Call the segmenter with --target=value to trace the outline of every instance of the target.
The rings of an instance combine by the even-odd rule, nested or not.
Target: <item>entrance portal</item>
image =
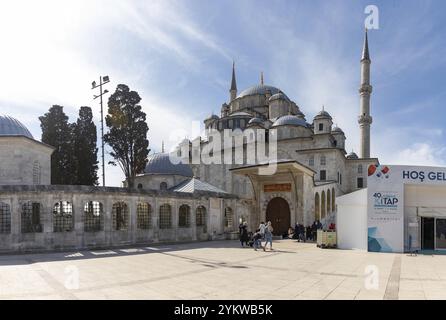
[[[288,228],[290,227],[290,209],[288,203],[284,198],[276,197],[269,201],[266,212],[266,222],[271,221],[272,226],[274,230],[273,231],[273,235],[281,235],[288,232]]]
[[[422,217],[421,222],[421,237],[422,241],[421,246],[423,250],[433,250],[434,248],[434,218],[430,218]]]

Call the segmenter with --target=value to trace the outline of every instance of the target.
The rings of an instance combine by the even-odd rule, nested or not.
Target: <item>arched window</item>
[[[35,233],[42,232],[43,227],[40,222],[40,218],[41,204],[36,202],[27,202],[22,205],[21,222],[21,233]]]
[[[159,228],[162,229],[166,229],[171,228],[171,206],[168,204],[164,204],[160,206],[159,213]]]
[[[320,220],[320,200],[319,193],[316,193],[315,196],[315,212],[314,217],[315,215],[315,220]]]
[[[225,208],[224,219],[224,227],[229,229],[233,228],[233,220],[234,218],[232,208],[228,207]]]
[[[321,196],[321,217],[322,219],[326,217],[326,200],[325,191],[322,191]]]
[[[53,207],[53,232],[68,232],[73,231],[74,226],[73,213],[73,208],[71,203],[66,201],[58,201]]]
[[[332,210],[334,211],[336,210],[335,201],[335,190],[333,187],[332,190],[331,194],[332,200]]]
[[[0,233],[5,234],[7,234],[11,232],[11,215],[10,206],[4,202],[0,202]]]
[[[167,183],[165,182],[161,182],[160,185],[160,190],[167,190]]]
[[[331,198],[330,189],[328,189],[327,192],[327,214],[330,214],[331,212]]]
[[[138,189],[142,189],[143,187],[143,186],[140,182],[137,186]]]
[[[184,204],[179,207],[179,227],[190,227],[190,208],[188,205],[184,205]]]
[[[113,204],[112,210],[112,214],[113,230],[126,230],[128,226],[128,217],[129,217],[127,204],[124,202],[118,202]]]
[[[362,174],[363,172],[363,168],[362,164],[359,164],[358,167],[358,174]]]
[[[39,161],[35,160],[33,164],[33,184],[36,185],[40,185],[41,183],[41,169]]]
[[[151,220],[152,208],[150,204],[148,203],[139,203],[137,206],[137,228],[140,229],[150,229],[152,226]]]
[[[205,226],[206,214],[206,208],[203,206],[198,206],[196,210],[196,225],[199,226]]]
[[[101,202],[95,201],[87,201],[84,206],[84,232],[97,232],[103,230],[103,206]]]

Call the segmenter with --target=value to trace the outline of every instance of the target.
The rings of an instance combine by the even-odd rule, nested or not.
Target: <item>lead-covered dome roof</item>
[[[299,126],[308,127],[308,125],[305,120],[304,120],[293,115],[287,115],[280,117],[277,120],[276,119],[272,125],[272,127],[288,125],[291,126]]]
[[[282,100],[289,101],[289,99],[283,92],[279,91],[278,93],[272,95],[269,99],[270,103],[272,101],[278,100]]]
[[[353,151],[351,152],[347,155],[347,159],[359,159],[358,155],[354,152]]]
[[[314,118],[315,119],[328,119],[332,120],[332,118],[330,114],[328,112],[324,110],[320,111]]]
[[[263,85],[259,84],[261,85],[256,85],[248,88],[240,92],[240,94],[236,97],[239,98],[251,95],[264,95],[268,92],[272,95],[274,95],[280,92],[281,92],[281,90],[275,87],[267,85]],[[288,99],[285,94],[283,95]]]
[[[24,136],[29,138],[34,139],[31,133],[30,132],[21,122],[16,119],[12,117],[6,116],[0,116],[0,136]]]
[[[181,163],[179,158],[172,155],[168,153],[159,153],[148,156],[148,161],[144,170],[144,173],[149,174],[177,175],[188,177],[193,177],[193,172],[191,168],[188,164]]]

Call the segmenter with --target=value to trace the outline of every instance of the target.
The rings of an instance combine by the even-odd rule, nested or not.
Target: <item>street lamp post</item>
[[[107,93],[108,93],[108,89],[103,91],[102,86],[110,81],[108,76],[100,76],[100,80],[98,85],[95,80],[92,83],[92,89],[94,89],[98,87],[100,88],[100,94],[98,95],[94,95],[94,99],[99,98],[100,98],[101,116],[101,136],[102,156],[102,183],[104,187],[105,185],[105,173],[104,142],[104,127],[103,106],[103,101],[102,96]]]

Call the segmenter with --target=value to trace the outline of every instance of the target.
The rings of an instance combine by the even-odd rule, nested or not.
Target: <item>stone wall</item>
[[[6,136],[0,138],[0,185],[16,185],[47,184],[51,184],[51,154],[54,150],[50,147],[26,137],[18,136]]]
[[[58,250],[67,250],[110,247],[134,244],[141,244],[159,242],[191,241],[224,238],[223,232],[237,230],[237,222],[235,217],[239,215],[238,211],[239,207],[244,208],[244,204],[238,204],[239,200],[233,196],[224,194],[214,194],[203,192],[192,194],[177,193],[168,191],[150,190],[130,190],[122,188],[75,186],[52,186],[0,186],[0,252],[8,252]],[[103,222],[99,231],[85,231],[86,214],[85,204],[91,201],[96,201],[102,204],[101,218]],[[58,212],[54,213],[56,203],[71,203],[71,214],[66,215],[72,226],[71,231],[55,232],[55,225]],[[27,228],[31,220],[25,218],[26,208],[33,208],[29,203],[39,203],[40,207],[37,227],[31,233]],[[151,209],[149,217],[149,228],[141,227],[142,217],[138,218],[137,212],[138,204],[147,203]],[[160,207],[165,204],[169,204],[171,209],[171,225],[166,228],[160,228]],[[117,230],[116,203],[124,203],[127,209],[126,225]],[[179,207],[184,204],[189,206],[190,210],[188,226],[179,226]],[[224,228],[224,211],[226,207],[231,207],[234,216],[232,226]],[[196,225],[196,213],[198,207],[204,207],[204,225]],[[10,228],[6,225],[9,211]],[[33,223],[38,220],[33,216]]]

